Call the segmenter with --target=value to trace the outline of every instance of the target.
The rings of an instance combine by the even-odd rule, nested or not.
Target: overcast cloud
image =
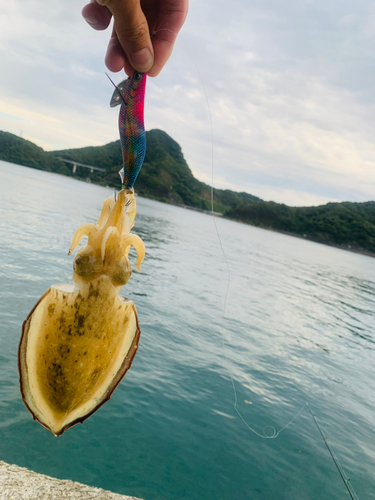
[[[205,92],[208,97],[214,136],[214,183],[216,187],[247,191],[264,199],[295,205],[320,204],[335,200],[364,201],[374,199],[375,181],[375,101],[374,87],[375,65],[375,7],[369,0],[327,1],[289,0],[282,2],[275,0],[190,0],[190,12],[171,60],[158,78],[148,80],[145,111],[146,129],[161,128],[171,135],[181,146],[189,165],[197,177],[206,182],[211,183],[211,143],[210,120]],[[85,3],[72,0],[12,0],[0,0],[0,129],[28,138],[48,150],[104,144],[117,139],[117,111],[108,107],[113,88],[105,76],[104,58],[109,32],[95,32],[81,18],[80,11]],[[117,82],[123,75],[113,75]]]

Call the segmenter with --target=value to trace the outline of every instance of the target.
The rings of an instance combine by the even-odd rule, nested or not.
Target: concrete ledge
[[[85,485],[69,480],[61,480],[33,472],[23,468],[0,461],[0,500],[61,500],[65,499],[76,500],[141,500],[136,498],[122,495],[98,488]]]

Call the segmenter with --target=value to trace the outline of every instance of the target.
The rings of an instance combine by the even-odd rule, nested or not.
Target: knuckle
[[[133,43],[139,42],[140,41],[146,38],[148,34],[148,28],[146,24],[147,23],[136,23],[136,24],[126,27],[122,27],[121,29],[121,33],[117,33],[121,38],[125,38],[129,41]]]

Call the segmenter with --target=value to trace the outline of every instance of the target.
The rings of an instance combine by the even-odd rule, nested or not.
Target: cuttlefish
[[[107,401],[131,365],[137,351],[140,333],[136,309],[132,301],[118,294],[122,286],[128,282],[132,271],[128,256],[131,245],[137,250],[137,266],[138,272],[145,254],[145,247],[140,237],[130,232],[134,224],[136,208],[133,186],[144,160],[146,147],[146,137],[143,119],[146,75],[134,72],[133,76],[123,81],[115,90],[110,103],[112,107],[120,104],[119,127],[124,168],[120,171],[123,187],[117,198],[112,196],[105,200],[98,224],[85,223],[74,234],[69,253],[73,252],[84,236],[88,238],[87,245],[78,251],[73,264],[73,285],[61,284],[51,286],[34,307],[23,324],[18,356],[21,392],[24,403],[35,419],[58,436],[74,425],[82,422]]]
[[[140,334],[136,309],[132,301],[118,294],[122,286],[128,282],[132,272],[128,256],[131,245],[137,250],[137,266],[138,272],[145,254],[145,247],[140,237],[130,232],[136,213],[136,203],[132,189],[123,189],[116,198],[112,196],[105,200],[98,224],[84,224],[74,234],[69,254],[76,248],[84,236],[88,236],[88,243],[76,255],[73,266],[74,285],[60,284],[51,286],[34,307],[23,324],[21,341],[19,347],[19,364],[21,391],[23,401],[35,419],[58,436],[73,425],[82,422],[107,401],[129,368],[137,351]]]

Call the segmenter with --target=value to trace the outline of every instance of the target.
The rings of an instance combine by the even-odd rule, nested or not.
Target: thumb
[[[96,0],[99,4],[104,5],[110,10],[114,18],[114,28],[117,34],[118,39],[123,49],[128,60],[134,69],[140,72],[144,73],[150,70],[153,65],[154,59],[154,54],[149,32],[148,24],[140,5],[140,0]]]

